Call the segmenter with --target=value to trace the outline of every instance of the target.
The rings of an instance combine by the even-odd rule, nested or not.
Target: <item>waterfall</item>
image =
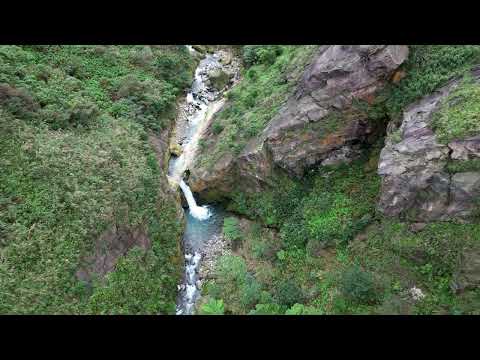
[[[200,62],[196,70],[191,89],[186,95],[186,100],[176,124],[176,143],[182,147],[181,155],[170,158],[168,177],[176,191],[178,184],[186,198],[189,209],[185,214],[186,224],[183,240],[185,261],[184,266],[185,271],[182,283],[178,285],[178,294],[176,314],[181,315],[187,315],[194,314],[196,305],[200,297],[202,281],[200,277],[200,266],[204,255],[203,246],[207,241],[221,233],[223,224],[223,212],[217,205],[198,206],[190,188],[182,179],[186,170],[193,166],[196,153],[199,151],[199,140],[216,112],[226,103],[222,92],[212,88],[208,80],[208,73],[213,69],[221,69],[225,66],[219,62],[219,54],[206,55]],[[187,46],[188,50],[194,54],[197,53],[191,46]]]
[[[187,184],[182,180],[181,180],[179,185],[183,192],[185,196],[189,206],[190,211],[193,217],[194,217],[199,220],[204,220],[208,219],[211,215],[211,214],[207,206],[199,206],[197,205],[194,197],[191,190]]]

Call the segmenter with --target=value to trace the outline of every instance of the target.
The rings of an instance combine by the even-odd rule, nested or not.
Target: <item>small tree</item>
[[[224,304],[222,299],[219,300],[211,298],[200,307],[199,315],[224,315],[225,311]]]
[[[229,241],[234,249],[237,248],[241,239],[241,233],[238,224],[238,220],[234,217],[228,217],[224,219],[224,226],[223,230],[225,238]]]
[[[358,266],[353,266],[345,271],[342,275],[339,284],[342,295],[347,299],[353,302],[366,304],[370,303],[374,303],[379,299],[375,289],[375,283],[370,273],[364,271]]]

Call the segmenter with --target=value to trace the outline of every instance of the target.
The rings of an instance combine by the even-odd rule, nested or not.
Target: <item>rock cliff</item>
[[[238,156],[226,153],[222,159],[210,168],[193,167],[190,181],[192,189],[205,197],[228,196],[231,191],[239,188],[243,191],[260,191],[271,183],[275,172],[280,171],[285,172],[292,176],[301,177],[309,168],[319,164],[330,164],[353,159],[359,154],[363,145],[370,142],[379,129],[369,119],[367,113],[357,106],[359,102],[370,103],[381,88],[394,77],[397,69],[408,57],[408,47],[401,45],[333,45],[321,46],[297,84],[296,88],[276,116],[272,118],[260,136],[252,139]]]
[[[464,171],[454,172],[448,171],[447,165],[452,162],[463,162],[480,158],[480,135],[461,139],[456,139],[445,144],[440,142],[432,127],[432,117],[439,109],[443,100],[459,85],[462,79],[454,79],[430,95],[407,107],[403,113],[400,127],[396,130],[391,125],[385,147],[381,153],[378,171],[382,178],[382,186],[378,209],[387,216],[403,216],[410,220],[417,221],[427,221],[457,219],[467,220],[472,214],[476,207],[476,199],[480,193],[480,171]],[[480,68],[475,68],[472,74],[477,83],[480,78]]]

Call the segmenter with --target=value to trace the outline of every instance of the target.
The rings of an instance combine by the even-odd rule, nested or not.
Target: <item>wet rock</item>
[[[208,73],[208,78],[215,90],[222,90],[228,83],[230,79],[230,76],[224,71],[220,69],[215,69]]]
[[[176,143],[172,143],[169,148],[170,153],[178,157],[179,156],[181,155],[183,151],[182,147],[178,144]]]
[[[223,51],[220,56],[220,60],[223,64],[228,65],[232,63],[233,55],[232,56],[231,52]]]
[[[222,234],[219,234],[214,236],[205,243],[202,250],[202,261],[199,270],[199,274],[200,280],[211,278],[214,276],[215,269],[215,265],[218,258],[223,255],[231,254],[231,250],[229,244],[224,238]]]
[[[192,48],[198,52],[203,55],[204,54],[207,52],[207,47],[204,45],[192,45]]]
[[[466,160],[480,156],[480,137],[476,136],[466,139],[459,139],[448,144],[440,144],[431,126],[432,115],[439,109],[442,100],[448,96],[459,84],[460,79],[455,79],[428,96],[407,107],[403,114],[401,125],[398,129],[390,128],[390,132],[380,156],[378,172],[382,179],[381,195],[378,207],[381,212],[388,216],[406,216],[409,220],[423,222],[454,219],[468,220],[476,206],[475,200],[480,194],[480,173],[474,172],[457,173],[452,175],[445,170],[447,162],[453,159],[458,160]],[[479,82],[480,73],[474,69],[473,74]]]
[[[426,295],[424,294],[422,290],[414,286],[410,289],[409,290],[409,294],[412,298],[414,301],[418,301],[424,299]]]
[[[352,149],[350,146],[344,146],[337,150],[332,151],[328,156],[328,157],[321,162],[321,166],[330,165],[337,165],[343,163],[349,163],[361,155],[361,151]]]
[[[480,136],[476,136],[463,140],[456,140],[449,143],[448,146],[452,151],[451,155],[451,159],[458,160],[468,160],[474,158],[480,158]]]

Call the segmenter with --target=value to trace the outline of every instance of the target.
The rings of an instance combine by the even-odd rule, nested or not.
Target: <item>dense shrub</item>
[[[193,80],[191,68],[189,66],[189,59],[187,53],[165,53],[158,57],[157,58],[154,63],[155,70],[159,77],[173,85],[176,90],[176,95],[181,90],[189,86]]]
[[[356,303],[375,303],[378,299],[378,295],[375,288],[375,284],[373,278],[370,273],[363,271],[359,266],[354,266],[347,269],[341,276],[339,283],[340,290],[343,296],[349,300]]]
[[[243,59],[246,66],[249,67],[256,64],[263,64],[272,65],[275,61],[278,56],[282,54],[283,50],[282,46],[278,45],[246,45],[243,49]]]
[[[302,304],[297,303],[292,306],[292,307],[287,310],[286,309],[285,315],[322,315],[323,313],[321,310],[311,306],[306,306]]]
[[[9,85],[4,83],[5,84],[0,84],[0,105],[13,114],[13,115],[21,117],[30,117],[33,115],[32,113],[38,110],[39,106],[29,93],[24,89],[18,89]]]
[[[173,116],[172,112],[175,96],[175,88],[167,82],[149,79],[142,81],[132,76],[128,76],[117,81],[115,87],[114,98],[121,100],[114,109],[115,116],[122,116],[129,117],[151,130],[159,131],[163,129],[167,123],[166,118]]]
[[[174,313],[177,289],[182,263],[179,241],[183,227],[177,220],[177,209],[173,198],[165,191],[158,163],[147,142],[149,129],[157,130],[168,124],[179,87],[162,77],[152,64],[135,64],[130,58],[132,46],[0,46],[0,195],[0,240],[3,258],[0,262],[0,313],[18,314],[147,313]],[[105,279],[88,285],[78,281],[75,275],[81,258],[91,253],[96,237],[118,224],[135,229],[140,226],[148,233],[151,250],[133,250],[119,260],[116,269]],[[178,55],[177,72],[191,71],[193,62],[185,51],[163,46],[151,47],[155,61],[162,54]]]
[[[206,302],[200,307],[199,315],[223,315],[225,311],[223,300],[218,300],[211,298]]]
[[[212,297],[218,299],[222,299],[225,303],[225,311],[236,314],[245,314],[258,303],[260,296],[260,286],[253,276],[248,273],[245,261],[240,256],[230,255],[224,255],[218,259],[215,273],[216,277],[214,281],[207,285],[206,290],[207,294]]]
[[[240,231],[238,222],[237,218],[233,217],[226,217],[224,220],[223,231],[225,239],[230,243],[233,249],[234,249],[238,248],[242,235]]]
[[[71,126],[75,127],[80,126],[84,127],[88,127],[95,123],[96,120],[100,114],[100,112],[96,104],[91,102],[87,100],[88,101],[77,101],[70,105],[70,109],[68,113],[68,121]]]
[[[174,279],[158,276],[158,269],[161,265],[157,260],[152,252],[145,253],[142,249],[132,249],[125,258],[121,258],[117,264],[115,271],[107,275],[107,281],[105,285],[98,286],[92,295],[89,299],[88,312],[96,314],[170,314],[174,312],[175,308],[175,304],[171,295],[162,289],[175,287]]]
[[[223,130],[224,128],[222,124],[218,121],[215,121],[212,126],[212,130],[215,135],[216,135],[220,134]]]
[[[284,311],[283,307],[277,304],[256,304],[255,309],[250,311],[248,315],[281,315],[285,312]]]
[[[279,304],[289,307],[297,303],[302,303],[304,300],[304,295],[300,287],[296,284],[294,280],[288,279],[289,280],[284,280],[277,284],[275,296],[276,299]]]
[[[133,49],[132,48],[130,57],[133,64],[140,66],[147,66],[151,64],[153,64],[152,63],[154,59],[154,55],[152,49],[148,46],[141,46],[143,47]]]

